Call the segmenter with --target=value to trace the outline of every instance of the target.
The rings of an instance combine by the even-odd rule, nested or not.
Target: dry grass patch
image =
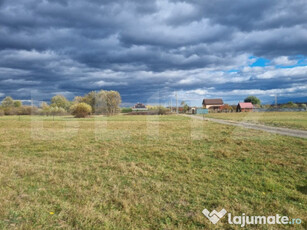
[[[244,112],[240,113],[211,113],[207,115],[207,117],[223,119],[230,120],[246,122],[258,123],[272,126],[289,128],[307,130],[307,112]]]
[[[306,184],[306,150],[307,144],[306,140],[275,135],[258,131],[247,130],[203,121],[192,121],[188,118],[177,116],[151,116],[149,122],[145,116],[118,116],[109,118],[95,117],[81,120],[68,117],[46,118],[36,117],[31,118],[23,117],[21,121],[15,118],[0,120],[0,229],[7,229],[215,229],[200,212],[205,208],[211,210],[224,208],[228,211],[238,215],[244,212],[248,215],[270,215],[276,213],[302,219],[306,224],[307,198],[303,188]],[[43,126],[55,136],[49,138],[32,138],[31,123],[43,121]],[[78,122],[78,131],[72,136],[63,134],[72,130],[64,130],[65,122]],[[217,228],[229,228],[224,219],[218,224]],[[306,225],[299,225],[297,229],[304,229]],[[102,126],[96,122],[103,122]],[[45,135],[43,128],[41,135]]]

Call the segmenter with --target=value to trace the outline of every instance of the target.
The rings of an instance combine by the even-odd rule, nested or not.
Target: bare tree
[[[119,106],[121,102],[121,97],[118,91],[108,91],[102,90],[97,93],[95,107],[96,114],[102,114],[113,115],[119,112],[120,111]]]

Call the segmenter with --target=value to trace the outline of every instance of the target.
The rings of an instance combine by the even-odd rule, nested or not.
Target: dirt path
[[[203,117],[199,116],[191,115],[182,115],[185,116],[190,117],[194,119],[205,120],[214,122],[227,125],[231,125],[241,127],[252,129],[260,130],[277,134],[289,136],[304,138],[307,138],[307,131],[292,129],[275,127],[258,124],[249,123],[243,122],[232,121],[219,119]]]

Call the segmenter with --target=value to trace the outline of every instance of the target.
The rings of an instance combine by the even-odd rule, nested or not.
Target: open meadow
[[[307,112],[243,112],[239,113],[212,113],[206,114],[206,117],[221,119],[239,121],[247,122],[258,123],[266,125],[296,129],[307,130]]]
[[[60,117],[20,116],[0,117],[0,229],[235,229],[242,229],[238,226],[228,225],[225,217],[216,226],[210,223],[202,213],[202,209],[215,210],[225,209],[233,214],[260,215],[272,215],[279,214],[302,219],[302,225],[277,225],[278,229],[307,229],[307,139],[281,136],[255,130],[250,130],[172,115],[168,116],[135,116],[119,115],[111,117],[102,116],[83,119],[77,119],[70,117]],[[275,125],[295,126],[295,128],[307,129],[305,113],[297,113],[298,119],[292,121],[294,114],[283,113],[283,117],[268,113],[241,113],[242,119],[253,121],[253,116],[258,115],[257,121]],[[233,114],[209,114],[216,118],[232,119]],[[274,229],[269,226],[253,226],[253,229]]]

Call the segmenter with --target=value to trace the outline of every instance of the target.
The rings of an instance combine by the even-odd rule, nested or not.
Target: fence
[[[196,114],[208,114],[209,110],[208,112],[208,109],[197,109],[196,112]]]
[[[253,111],[256,112],[302,112],[307,111],[306,108],[254,108]]]

